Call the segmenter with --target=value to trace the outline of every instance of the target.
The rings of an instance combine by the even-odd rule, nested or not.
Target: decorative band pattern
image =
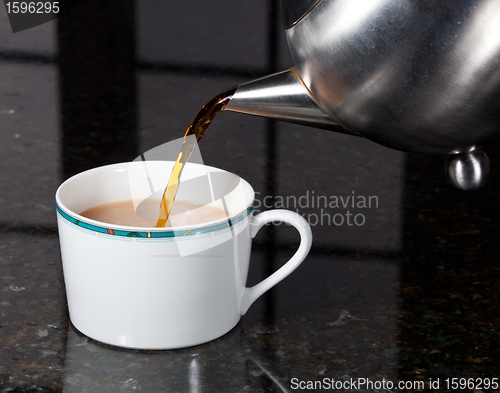
[[[254,209],[253,205],[248,208],[242,213],[237,216],[222,223],[209,226],[186,230],[163,230],[158,232],[154,231],[139,231],[135,232],[124,230],[113,229],[90,224],[79,220],[66,213],[56,204],[57,213],[63,218],[73,224],[88,230],[109,235],[122,236],[122,237],[159,238],[168,238],[195,235],[223,230],[230,228],[243,221],[253,213]]]

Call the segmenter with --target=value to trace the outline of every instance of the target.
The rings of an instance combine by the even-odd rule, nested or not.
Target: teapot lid
[[[281,8],[283,24],[285,29],[287,29],[293,26],[307,14],[313,8],[322,0],[281,0]]]

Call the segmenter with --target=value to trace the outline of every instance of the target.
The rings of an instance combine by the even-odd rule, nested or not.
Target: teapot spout
[[[303,83],[295,68],[286,71],[264,77],[238,86],[233,96],[225,108],[226,110],[253,115],[319,128],[345,133],[353,134],[340,125],[316,103]]]

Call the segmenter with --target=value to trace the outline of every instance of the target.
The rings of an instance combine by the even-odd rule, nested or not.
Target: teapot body
[[[291,21],[294,0],[284,1],[284,19],[290,22],[286,32],[289,48],[301,80],[316,103],[335,121],[351,132],[392,148],[409,152],[432,154],[451,154],[471,151],[488,145],[500,138],[500,2],[496,0],[321,0],[313,5],[310,0],[305,14]]]

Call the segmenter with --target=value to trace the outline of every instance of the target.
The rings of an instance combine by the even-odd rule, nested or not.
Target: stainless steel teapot
[[[265,77],[239,86],[225,109],[362,136],[383,145],[407,152],[450,155],[446,169],[451,182],[461,189],[475,189],[483,185],[489,173],[489,159],[480,149],[500,139],[500,0],[282,0],[282,11],[287,40],[295,65],[291,70]]]

